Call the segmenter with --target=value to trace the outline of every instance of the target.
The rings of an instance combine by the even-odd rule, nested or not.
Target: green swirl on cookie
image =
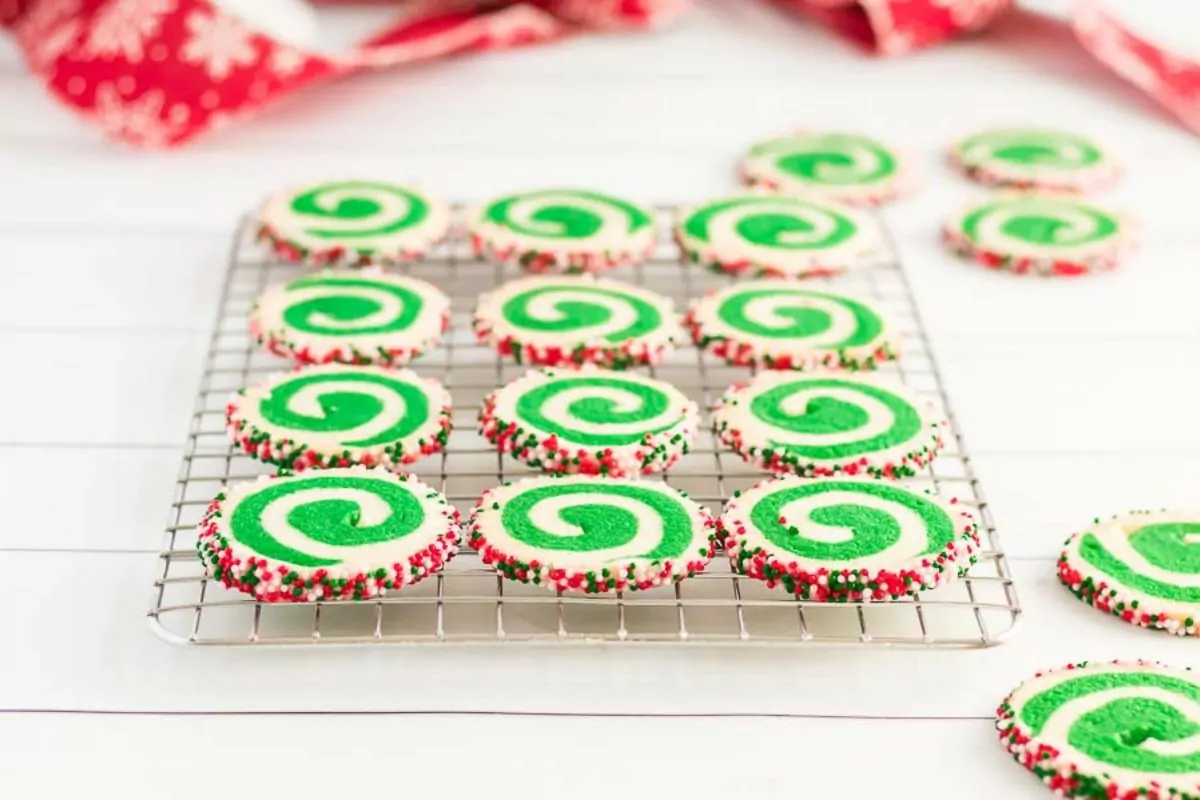
[[[686,552],[693,539],[694,520],[681,500],[663,492],[624,483],[608,483],[602,480],[594,483],[540,486],[518,494],[508,500],[501,514],[502,525],[513,539],[540,550],[584,553],[627,546],[636,539],[641,527],[639,517],[627,508],[612,502],[614,498],[632,500],[659,517],[664,538],[644,554],[621,556],[622,560],[636,558],[657,561],[678,558]],[[559,533],[544,528],[535,517],[534,510],[541,503],[560,497],[578,497],[586,501],[561,508],[559,519],[572,528],[567,532]]]
[[[896,157],[879,143],[864,137],[842,134],[787,137],[766,141],[752,148],[749,155],[753,158],[769,157],[780,171],[814,184],[837,185],[851,185],[875,183],[893,177],[897,171]]]
[[[972,164],[981,164],[993,160],[1027,168],[1081,169],[1099,164],[1104,158],[1103,152],[1091,142],[1083,137],[1063,132],[1028,130],[1002,130],[982,133],[968,138],[959,145],[959,153]]]
[[[405,486],[392,481],[366,477],[324,477],[316,476],[269,483],[240,501],[229,518],[229,535],[262,557],[303,567],[332,566],[341,563],[341,559],[320,557],[294,548],[279,539],[267,517],[273,505],[300,495],[300,501],[290,508],[283,520],[288,527],[310,540],[327,546],[351,549],[387,542],[407,536],[421,527],[425,518],[425,511],[420,502]],[[385,503],[391,512],[383,522],[369,526],[360,524],[362,509],[359,503],[350,499],[322,496],[321,492],[338,490],[369,493]],[[308,493],[314,494],[310,501],[302,498]]]
[[[906,400],[884,389],[855,382],[832,379],[799,378],[795,381],[776,386],[754,397],[749,407],[752,415],[778,432],[806,436],[838,436],[866,428],[871,421],[870,413],[863,405],[833,395],[821,396],[818,390],[829,389],[860,395],[874,400],[886,407],[892,416],[892,424],[882,433],[858,440],[826,445],[785,441],[784,436],[772,440],[772,447],[806,458],[819,460],[845,458],[884,451],[910,442],[920,434],[923,424],[919,412]],[[784,407],[795,394],[815,392],[819,395],[807,401],[803,410],[797,414],[789,413]]]
[[[634,294],[584,284],[558,285],[553,284],[527,290],[511,297],[502,305],[501,316],[510,324],[525,330],[549,333],[588,332],[611,323],[614,318],[613,303],[630,307],[632,320],[627,326],[604,332],[601,337],[610,342],[620,342],[649,334],[662,326],[663,320],[658,308]],[[548,317],[535,316],[530,305],[548,296],[555,314]],[[559,294],[569,295],[557,300],[552,299]],[[581,294],[590,299],[578,299]]]
[[[1045,198],[1015,198],[987,203],[972,209],[962,220],[961,229],[970,240],[989,242],[998,237],[1036,246],[1069,248],[1096,243],[1115,237],[1120,231],[1120,222],[1111,214],[1081,203],[1063,199]]]
[[[803,534],[804,521],[780,521],[783,511],[789,503],[815,496],[838,492],[862,495],[865,500],[881,501],[915,512],[925,527],[926,545],[921,554],[926,555],[942,551],[954,540],[956,535],[954,520],[938,504],[917,493],[884,484],[832,481],[784,486],[757,501],[750,511],[750,521],[763,533],[764,537],[778,548],[801,558],[820,561],[854,561],[885,552],[899,543],[902,535],[901,523],[895,515],[872,504],[841,500],[814,508],[808,518],[817,524],[847,529],[851,535],[847,540],[834,542],[809,538]]]
[[[1174,695],[1191,704],[1200,703],[1200,688],[1195,683],[1155,672],[1103,671],[1065,680],[1030,698],[1020,710],[1020,721],[1030,729],[1033,736],[1039,736],[1056,715],[1070,713],[1068,704],[1100,695],[1104,702],[1070,719],[1065,740],[1071,747],[1095,761],[1117,768],[1145,773],[1176,774],[1200,772],[1200,747],[1185,753],[1164,752],[1170,743],[1184,742],[1200,735],[1200,723],[1190,718],[1166,698]]]
[[[284,429],[317,433],[334,433],[354,430],[379,418],[388,408],[377,392],[371,393],[366,387],[378,387],[395,396],[402,403],[403,411],[384,429],[369,438],[342,443],[349,447],[367,447],[395,442],[410,436],[428,422],[430,415],[429,397],[424,389],[406,381],[377,374],[347,370],[331,374],[309,375],[301,374],[276,386],[259,403],[260,412],[267,421]],[[297,394],[314,392],[322,413],[318,416],[310,416],[293,410]],[[362,384],[363,390],[355,391],[354,384]],[[329,390],[321,390],[321,386],[329,386]]]
[[[329,239],[378,237],[397,233],[420,223],[430,215],[429,203],[419,195],[398,186],[376,182],[352,181],[327,183],[307,190],[292,199],[290,206],[292,212],[312,220],[312,226],[305,231],[308,235]]]
[[[883,331],[884,323],[879,314],[872,308],[851,298],[803,289],[755,289],[752,285],[727,296],[717,308],[717,315],[722,322],[739,332],[755,336],[776,339],[802,339],[820,336],[833,327],[834,321],[829,307],[841,308],[853,316],[855,329],[843,340],[824,345],[830,349],[866,346],[876,341]],[[791,320],[789,325],[769,325],[756,315],[749,315],[746,310],[753,302],[773,300],[772,310],[777,315]],[[789,299],[795,299],[795,304],[786,304]]]
[[[819,203],[795,198],[768,196],[745,196],[712,202],[695,210],[684,220],[683,230],[691,238],[708,244],[728,234],[757,247],[793,251],[829,249],[849,241],[859,234],[859,227],[855,221],[839,211]]]
[[[326,276],[300,279],[287,285],[287,292],[302,291],[311,295],[287,306],[283,312],[283,322],[295,330],[320,335],[370,335],[391,333],[408,330],[418,318],[424,306],[424,299],[416,292],[399,284],[356,277],[333,277]],[[369,319],[384,310],[386,300],[392,300],[398,304],[398,313],[387,321],[377,324],[354,326],[355,321]],[[312,296],[311,290],[329,290]]]
[[[632,234],[653,225],[653,218],[647,211],[627,201],[597,192],[570,190],[545,190],[509,196],[489,204],[483,211],[483,217],[489,222],[519,234],[540,238],[565,239],[588,239],[608,229]]]
[[[1162,570],[1184,576],[1200,575],[1200,523],[1180,523],[1147,524],[1129,535],[1129,544],[1147,563]],[[1170,583],[1144,574],[1108,549],[1100,538],[1090,532],[1084,534],[1079,545],[1080,557],[1093,567],[1122,585],[1150,596],[1182,602],[1200,603],[1200,586]]]
[[[662,433],[681,423],[682,417],[677,417],[665,424],[654,424],[670,411],[671,398],[660,388],[620,377],[559,377],[532,389],[519,397],[515,406],[520,421],[543,433],[559,436],[569,441],[596,447],[634,445],[648,434]],[[547,414],[548,405],[565,393],[579,394],[581,390],[591,393],[570,401],[566,408],[569,418],[559,419]],[[644,422],[648,428],[622,433],[605,432],[605,427],[633,425]],[[606,390],[634,400],[635,407],[628,409],[621,408],[621,401],[606,394]]]

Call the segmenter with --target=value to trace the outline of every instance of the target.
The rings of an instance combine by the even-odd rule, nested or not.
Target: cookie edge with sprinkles
[[[600,594],[609,592],[645,590],[682,581],[703,572],[715,556],[719,541],[715,520],[706,507],[694,501],[685,493],[666,484],[628,479],[610,479],[636,485],[663,485],[675,492],[684,503],[693,505],[701,524],[707,531],[707,549],[684,562],[663,561],[650,563],[651,569],[639,569],[637,564],[631,563],[622,567],[604,568],[598,577],[594,570],[585,572],[556,566],[549,561],[533,560],[526,562],[509,555],[490,543],[480,528],[480,518],[485,514],[498,512],[504,507],[491,499],[494,492],[505,487],[559,480],[570,482],[584,480],[590,476],[547,476],[529,476],[485,491],[472,510],[464,529],[466,541],[479,555],[484,564],[490,566],[507,579],[523,583],[543,586],[552,591]]]
[[[412,242],[393,250],[362,253],[342,242],[323,248],[311,248],[300,242],[296,238],[265,219],[265,212],[268,204],[283,197],[291,197],[327,184],[356,181],[326,181],[293,187],[273,193],[260,202],[254,213],[255,240],[268,246],[274,256],[285,262],[312,267],[337,266],[357,267],[372,266],[393,266],[423,260],[432,249],[448,239],[452,229],[450,207],[446,202],[415,187],[398,184],[391,185],[421,196],[423,200],[442,214],[446,224],[431,226],[431,232],[421,236],[411,235]]]
[[[311,568],[275,563],[252,552],[221,532],[223,505],[232,489],[248,485],[264,486],[278,480],[287,480],[293,476],[260,476],[255,480],[223,488],[213,499],[197,527],[196,551],[209,578],[220,581],[226,587],[252,596],[256,601],[305,603],[332,600],[365,600],[410,586],[437,572],[457,554],[461,530],[459,512],[445,497],[414,476],[394,473],[376,468],[352,467],[340,472],[353,472],[363,476],[407,483],[414,482],[428,490],[423,499],[437,499],[447,523],[446,531],[422,549],[408,556],[406,564],[397,563],[370,571],[332,577],[330,567]]]
[[[1101,163],[1085,169],[1071,172],[1061,171],[1049,178],[1018,175],[1019,170],[1008,166],[1000,160],[978,163],[964,159],[962,151],[963,145],[971,139],[984,134],[1000,132],[1024,132],[1023,130],[995,128],[977,132],[961,138],[951,144],[946,155],[948,163],[968,180],[996,189],[1071,195],[1078,195],[1109,188],[1119,180],[1124,172],[1124,166],[1105,148],[1092,142],[1104,155]]]
[[[483,218],[484,211],[493,204],[519,195],[510,195],[468,208],[467,216],[469,220],[467,232],[474,255],[495,264],[518,267],[529,274],[572,274],[597,273],[625,266],[634,266],[650,259],[658,243],[658,224],[654,209],[622,197],[607,196],[637,208],[651,218],[651,224],[644,234],[629,234],[625,247],[608,247],[601,249],[538,246],[530,243],[531,237],[512,232]],[[518,194],[538,194],[536,191]]]
[[[767,477],[744,492],[737,492],[727,503],[717,523],[733,572],[765,582],[770,589],[780,586],[799,599],[827,603],[862,602],[883,602],[911,597],[919,592],[931,590],[963,576],[976,562],[977,554],[982,548],[977,520],[953,499],[944,501],[926,493],[899,487],[915,494],[923,494],[969,523],[964,531],[956,526],[957,537],[936,555],[923,557],[917,566],[895,570],[881,569],[877,571],[821,568],[815,572],[808,572],[796,561],[773,556],[761,547],[745,548],[745,542],[738,530],[744,530],[749,521],[736,516],[745,495],[769,484],[794,481],[803,483],[870,480],[861,478],[832,478],[806,479],[791,475]]]
[[[1164,800],[1200,800],[1200,790],[1195,794],[1164,793],[1150,794],[1151,786],[1125,787],[1112,780],[1106,781],[1078,769],[1072,761],[1062,758],[1058,748],[1034,736],[1029,729],[1017,720],[1017,713],[1011,702],[1015,694],[1029,684],[1043,677],[1068,671],[1085,671],[1107,667],[1132,667],[1167,670],[1175,672],[1192,672],[1188,667],[1174,667],[1152,660],[1116,660],[1105,662],[1078,662],[1061,667],[1037,672],[1034,676],[1023,681],[1006,695],[997,708],[994,721],[1000,742],[1013,759],[1040,780],[1052,791],[1061,797],[1086,799],[1099,797],[1133,800],[1158,796]]]
[[[429,400],[438,401],[432,391],[440,391],[441,402],[436,413],[431,414],[429,424],[419,434],[389,443],[364,448],[344,449],[340,452],[326,452],[286,436],[279,436],[250,422],[240,411],[249,391],[267,389],[321,367],[310,367],[274,375],[259,383],[235,392],[226,406],[225,425],[231,440],[253,459],[296,472],[312,469],[344,468],[354,466],[381,467],[397,473],[402,467],[445,450],[452,428],[452,397],[441,382],[406,370],[396,370],[392,377],[412,378],[431,391]],[[354,373],[356,369],[350,366],[345,372]],[[431,408],[438,406],[438,402],[431,402]]]
[[[672,230],[672,236],[685,261],[702,267],[710,272],[734,276],[796,280],[835,276],[861,269],[882,260],[885,243],[883,232],[875,221],[864,216],[861,209],[829,199],[751,190],[716,197],[699,204],[678,207],[675,212],[675,223]],[[702,242],[693,238],[685,230],[688,220],[704,207],[741,198],[754,198],[784,200],[801,200],[818,205],[829,206],[831,210],[854,218],[856,230],[862,237],[861,247],[855,249],[843,244],[824,253],[816,252],[808,254],[808,263],[802,268],[783,267],[751,257],[731,257],[709,242]]]
[[[567,367],[591,364],[616,370],[645,365],[652,366],[660,364],[667,355],[676,350],[686,335],[673,300],[640,287],[633,287],[652,295],[663,316],[661,341],[643,339],[631,339],[616,343],[595,339],[579,343],[568,349],[558,345],[545,345],[522,340],[511,334],[497,334],[498,310],[494,301],[497,292],[517,281],[536,281],[537,277],[525,277],[504,283],[480,294],[472,314],[472,328],[478,343],[497,351],[501,356],[511,358],[516,364],[545,367]],[[630,285],[589,276],[563,276],[571,280],[587,277],[597,282],[604,281],[617,284],[620,289],[629,289]],[[556,279],[552,276],[545,276],[548,282]]]
[[[300,365],[310,365],[334,363],[359,366],[405,367],[429,350],[440,345],[451,324],[452,303],[449,297],[437,286],[421,279],[387,273],[379,269],[368,268],[346,277],[362,280],[379,280],[384,283],[393,278],[401,278],[408,288],[429,293],[442,305],[438,330],[413,342],[411,338],[402,346],[378,348],[374,351],[361,350],[351,344],[344,344],[320,350],[310,345],[300,345],[297,338],[284,327],[269,327],[262,322],[260,309],[263,299],[272,293],[283,292],[296,281],[322,277],[320,272],[268,288],[255,301],[250,311],[248,325],[251,336],[255,343],[274,355],[291,360]],[[402,332],[396,334],[397,341],[405,337]],[[414,287],[411,283],[423,284]],[[353,338],[353,333],[344,338]]]
[[[913,160],[908,152],[893,147],[874,137],[840,131],[825,131],[798,130],[755,141],[746,148],[738,163],[738,176],[744,186],[766,190],[776,194],[821,197],[853,207],[863,209],[874,209],[891,203],[912,192],[917,184],[917,176]],[[750,171],[748,163],[753,149],[770,142],[808,136],[819,136],[832,134],[852,136],[868,140],[888,152],[897,165],[896,172],[878,189],[843,195],[807,183],[782,180],[777,176],[760,175]]]
[[[1118,220],[1120,231],[1107,246],[1095,248],[1095,252],[1072,256],[1068,255],[1058,257],[1017,255],[992,247],[979,245],[961,231],[962,220],[978,207],[992,203],[999,199],[1012,199],[1012,196],[999,196],[965,205],[945,222],[941,230],[942,241],[951,252],[961,258],[972,261],[990,269],[1007,271],[1020,275],[1033,274],[1048,277],[1075,277],[1111,271],[1117,268],[1138,248],[1139,230],[1135,222],[1128,215],[1103,207],[1095,207]],[[1073,196],[1027,194],[1030,198],[1062,199],[1090,206],[1094,204]]]
[[[749,366],[777,370],[811,371],[818,370],[873,371],[882,363],[898,360],[902,342],[900,332],[879,309],[871,308],[883,321],[884,333],[879,344],[869,347],[850,349],[823,350],[814,348],[804,355],[759,353],[760,348],[752,343],[730,335],[706,332],[706,323],[698,318],[702,305],[717,302],[717,298],[722,292],[740,289],[753,284],[734,284],[730,287],[710,290],[691,304],[683,319],[683,325],[696,347],[721,359],[731,366]]]
[[[949,429],[949,422],[936,416],[927,403],[916,407],[924,423],[922,431],[929,434],[929,440],[924,446],[910,450],[898,458],[875,459],[868,455],[837,462],[804,461],[796,456],[747,443],[738,430],[730,427],[721,411],[730,407],[729,402],[752,385],[753,380],[732,384],[714,405],[712,415],[714,428],[720,441],[736,453],[747,463],[769,472],[780,474],[793,474],[803,478],[848,476],[898,480],[916,475],[918,470],[927,467],[945,447],[944,435]],[[854,378],[832,373],[827,377],[854,382]],[[895,392],[894,387],[878,386],[879,388]],[[916,397],[901,397],[906,400],[916,400]],[[816,372],[812,377],[825,377]]]
[[[678,392],[686,403],[680,424],[659,434],[648,434],[635,444],[597,449],[564,446],[558,436],[535,430],[515,420],[501,419],[495,412],[498,394],[526,382],[533,383],[540,378],[554,378],[556,372],[574,372],[584,375],[604,375],[605,369],[585,364],[582,368],[548,368],[530,371],[488,394],[479,413],[480,434],[505,454],[531,467],[553,474],[598,475],[619,478],[647,475],[668,469],[689,452],[700,424],[699,408],[695,402],[688,399],[672,385],[660,380],[646,379],[664,385]]]
[[[1057,561],[1056,569],[1059,580],[1074,596],[1085,604],[1135,626],[1163,631],[1178,636],[1200,636],[1200,627],[1196,624],[1200,617],[1200,603],[1196,608],[1196,614],[1189,616],[1177,611],[1158,609],[1155,598],[1127,588],[1111,588],[1097,570],[1084,562],[1072,558],[1073,545],[1094,527],[1135,516],[1139,513],[1160,513],[1134,511],[1116,515],[1106,520],[1096,519],[1091,527],[1076,532],[1067,539]],[[1173,509],[1161,509],[1167,513]]]

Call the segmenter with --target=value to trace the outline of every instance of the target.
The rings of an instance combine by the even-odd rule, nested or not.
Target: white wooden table
[[[743,797],[852,791],[947,800],[1040,796],[1036,786],[995,744],[989,716],[1007,690],[1037,669],[1083,659],[1144,657],[1200,665],[1196,643],[1133,629],[1082,606],[1056,583],[1053,560],[1064,537],[1093,517],[1139,507],[1200,505],[1200,426],[1195,422],[1200,239],[1192,198],[1200,173],[1200,144],[1079,51],[1067,31],[1013,19],[981,40],[886,64],[865,58],[832,38],[752,4],[710,1],[686,24],[655,37],[593,38],[557,47],[458,60],[336,84],[179,153],[148,154],[113,148],[54,106],[25,74],[8,42],[0,48],[0,341],[9,372],[0,395],[0,571],[0,786],[26,787],[30,798],[119,781],[129,797],[308,787],[467,793],[510,785],[538,797],[574,786],[574,796],[667,792]],[[698,198],[730,187],[733,160],[748,140],[800,124],[872,132],[913,152],[924,174],[920,192],[887,211],[1012,563],[1025,613],[1023,631],[998,649],[962,652],[867,649],[391,648],[255,650],[187,649],[159,642],[144,622],[149,586],[235,217],[265,193],[287,183],[335,173],[410,176],[459,200],[538,182],[591,185],[656,201]],[[936,229],[947,212],[979,193],[943,167],[941,148],[959,133],[1002,122],[1054,124],[1107,138],[1126,153],[1129,178],[1107,198],[1144,220],[1144,252],[1119,274],[1076,281],[1023,280],[970,267],[941,252]],[[650,712],[703,718],[577,716]]]

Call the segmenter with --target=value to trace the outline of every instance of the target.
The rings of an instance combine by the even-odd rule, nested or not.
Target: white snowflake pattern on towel
[[[149,90],[136,99],[127,100],[113,82],[99,84],[96,91],[95,117],[102,129],[111,136],[128,141],[133,144],[148,147],[165,147],[179,132],[184,120],[173,114],[174,119],[164,119],[163,114],[165,99],[163,90]]]
[[[164,16],[176,10],[177,0],[112,0],[94,17],[84,50],[85,54],[106,59],[119,57],[136,64],[146,57],[146,42],[159,34]]]
[[[239,67],[253,64],[257,57],[257,51],[251,39],[251,32],[241,21],[229,14],[210,15],[201,11],[194,11],[187,17],[186,24],[190,35],[179,51],[182,60],[203,66],[213,80],[223,80]]]

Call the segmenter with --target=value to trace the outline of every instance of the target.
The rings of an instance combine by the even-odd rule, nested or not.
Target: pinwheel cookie
[[[784,193],[831,200],[858,206],[874,206],[893,200],[911,185],[911,171],[905,158],[898,152],[878,141],[867,137],[845,133],[798,132],[760,142],[752,146],[742,162],[742,174],[746,183]]]
[[[481,296],[472,322],[478,339],[518,362],[549,366],[591,363],[618,369],[640,364],[656,364],[685,338],[672,301],[642,288],[610,280],[586,276],[530,277],[509,282]]]
[[[551,369],[531,371],[488,396],[481,413],[481,431],[484,436],[517,459],[548,472],[595,474],[616,477],[645,474],[669,468],[691,447],[699,421],[698,405],[666,382],[632,373],[616,373],[588,365],[579,369]]]
[[[834,478],[808,479],[790,476],[766,480],[728,501],[719,523],[734,570],[782,588],[802,599],[822,602],[877,601],[902,598],[935,588],[964,574],[974,562],[980,546],[976,521],[964,507],[894,483],[866,479]]]
[[[970,206],[949,220],[943,228],[943,239],[953,251],[990,268],[1028,274],[1075,276],[1115,268],[1132,249],[1136,239],[1133,223],[1120,214],[1073,198],[1018,194],[998,197]]]
[[[411,585],[439,570],[456,553],[459,531],[457,510],[440,494],[413,477],[376,469],[356,467],[308,472],[293,476],[266,477],[225,488],[213,501],[198,528],[197,551],[210,577],[265,602],[299,602],[338,599],[369,599]]]
[[[879,227],[871,218],[856,210],[825,200],[754,193],[723,197],[683,211],[675,233],[677,242],[688,260],[718,272],[799,279],[834,274],[868,265],[879,260],[883,241]]]
[[[954,144],[950,151],[950,161],[968,177],[985,184],[1024,190],[1079,192],[1105,187],[1115,181],[1120,173],[1120,166],[1110,152],[1086,137],[1061,131],[1031,128],[1001,128],[976,133]]]
[[[1000,704],[995,720],[1001,742],[1012,758],[1035,775],[1051,793],[1066,798],[1193,800],[1200,797],[1200,757],[1194,743],[1200,724],[1200,682],[1192,671],[1146,661],[1086,662],[1044,672],[1021,684]]]
[[[450,212],[447,204],[412,188],[376,181],[351,180],[330,182],[288,189],[270,197],[258,211],[259,236],[270,243],[277,255],[288,260],[314,265],[337,264],[361,265],[397,263],[422,258],[431,247],[446,237],[450,227]]]
[[[472,244],[477,255],[503,264],[516,264],[530,272],[591,272],[639,262],[647,259],[656,244],[657,233],[653,211],[631,201],[595,191],[572,189],[543,189],[498,198],[468,212]]]
[[[644,590],[676,582],[702,571],[714,556],[716,545],[715,525],[705,509],[677,490],[657,480],[599,479],[587,476],[547,476],[522,480],[487,491],[472,513],[468,527],[469,542],[485,562],[511,580],[542,585],[550,589],[595,593],[625,590]]]

